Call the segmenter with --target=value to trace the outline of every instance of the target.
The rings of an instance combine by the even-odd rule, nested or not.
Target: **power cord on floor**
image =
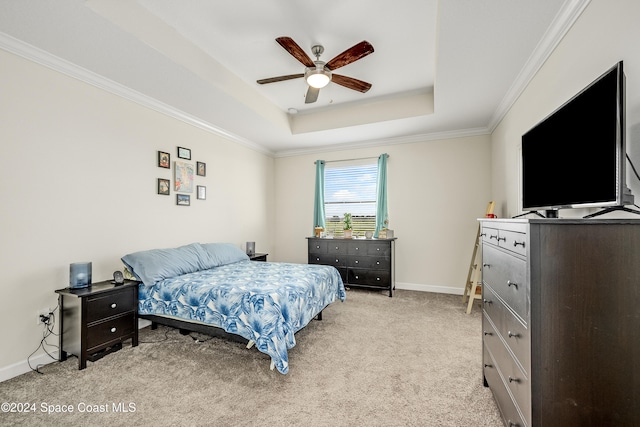
[[[28,365],[31,370],[40,374],[44,374],[39,369],[46,364],[39,364],[34,368],[31,364],[31,359],[36,352],[41,349],[54,361],[58,361],[58,359],[51,354],[48,347],[55,349],[60,350],[57,345],[52,345],[45,340],[52,335],[55,336],[60,336],[53,331],[55,323],[55,317],[58,306],[56,308],[49,313],[48,316],[41,315],[42,324],[44,325],[43,336],[38,346],[27,358]]]

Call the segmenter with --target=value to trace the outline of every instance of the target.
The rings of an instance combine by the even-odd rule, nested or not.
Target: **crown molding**
[[[298,156],[338,151],[356,149],[405,144],[417,143],[430,141],[452,139],[484,135],[488,135],[492,132],[484,126],[480,128],[475,128],[424,134],[382,139],[362,142],[356,142],[347,144],[333,145],[295,150],[285,150],[279,151],[274,154],[275,158]]]
[[[494,113],[487,127],[492,133],[502,120],[555,49],[585,9],[589,4],[591,0],[572,0],[566,2],[560,10],[538,44]]]
[[[15,38],[0,31],[0,48],[21,57],[111,93],[163,114],[224,138],[266,155],[273,156],[273,152],[258,144],[227,131],[212,124],[171,106],[100,75]]]

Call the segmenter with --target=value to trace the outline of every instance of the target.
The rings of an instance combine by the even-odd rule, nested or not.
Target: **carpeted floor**
[[[477,306],[468,316],[460,296],[398,290],[392,299],[382,292],[350,290],[344,303],[337,302],[325,309],[322,321],[313,321],[296,335],[297,344],[289,353],[290,372],[286,375],[269,370],[270,358],[254,349],[248,350],[241,344],[198,334],[183,337],[175,330],[161,327],[154,332],[147,328],[140,331],[140,345],[134,349],[128,343],[120,350],[78,371],[76,358],[42,367],[40,374],[34,372],[0,383],[0,402],[32,403],[27,413],[0,413],[0,425],[112,426],[116,425],[199,426],[501,426],[502,422],[490,391],[482,386],[481,359],[481,315]],[[74,412],[62,412],[70,407]]]

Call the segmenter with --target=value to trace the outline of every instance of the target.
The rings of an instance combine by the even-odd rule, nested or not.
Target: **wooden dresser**
[[[483,267],[483,371],[485,384],[490,387],[507,426],[571,426],[636,425],[640,419],[640,220],[577,220],[555,219],[505,220],[481,220]]]
[[[315,264],[332,265],[338,269],[346,286],[360,287],[387,290],[391,298],[395,284],[394,251],[396,238],[390,239],[333,239],[308,237],[308,264]]]

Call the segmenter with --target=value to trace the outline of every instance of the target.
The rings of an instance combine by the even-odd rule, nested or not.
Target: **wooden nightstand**
[[[105,355],[122,348],[122,342],[131,339],[133,347],[138,345],[138,327],[137,323],[138,286],[139,282],[126,280],[124,284],[117,286],[110,281],[95,283],[86,288],[76,289],[67,288],[54,291],[59,294],[60,321],[59,338],[60,351],[59,360],[64,361],[69,353],[77,356],[80,370],[85,368],[87,360],[96,361]]]
[[[250,256],[249,257],[251,261],[259,261],[266,262],[267,260],[268,253],[255,253],[254,255]]]

